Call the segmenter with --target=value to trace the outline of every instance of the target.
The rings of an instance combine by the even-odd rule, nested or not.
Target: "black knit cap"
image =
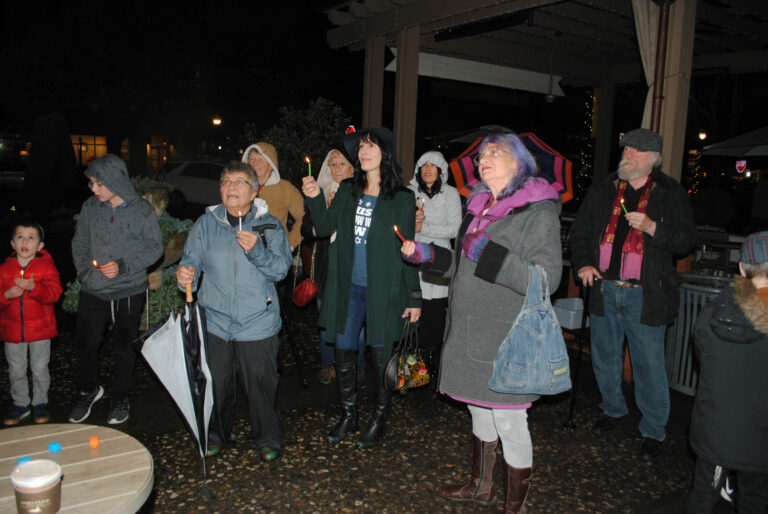
[[[657,133],[645,128],[640,128],[629,131],[620,138],[619,145],[620,147],[624,147],[628,146],[643,152],[649,151],[660,152],[662,151],[663,141],[662,137]]]

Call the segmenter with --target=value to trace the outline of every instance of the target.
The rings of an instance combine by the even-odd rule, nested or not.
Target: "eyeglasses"
[[[251,183],[247,181],[240,179],[233,180],[229,179],[222,179],[220,183],[221,188],[227,188],[230,186],[235,186],[239,188],[245,188],[246,186],[251,187]]]
[[[501,154],[505,154],[511,156],[511,154],[499,148],[494,148],[484,152],[476,154],[473,158],[473,161],[476,166],[479,166],[482,159],[487,158],[497,158]]]

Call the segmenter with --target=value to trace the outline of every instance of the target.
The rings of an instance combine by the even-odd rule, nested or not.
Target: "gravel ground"
[[[203,475],[203,463],[171,400],[142,361],[137,365],[129,420],[119,428],[140,440],[153,454],[155,466],[154,490],[142,512],[492,512],[503,508],[503,491],[498,490],[496,505],[486,508],[443,500],[434,493],[439,484],[466,479],[471,459],[470,419],[466,408],[435,393],[434,384],[394,397],[384,442],[369,450],[355,450],[354,437],[330,448],[323,438],[337,420],[338,410],[335,382],[325,386],[314,380],[320,362],[313,307],[289,310],[291,335],[310,384],[303,388],[290,346],[284,342],[281,358],[281,381],[277,404],[284,424],[287,445],[280,460],[262,463],[250,437],[247,411],[240,403],[235,428],[239,443],[232,449],[205,461],[207,474]],[[627,420],[605,437],[594,437],[588,428],[599,413],[599,399],[587,361],[575,416],[576,430],[571,432],[562,429],[569,405],[567,394],[538,401],[528,413],[534,448],[534,472],[527,504],[529,512],[622,512],[663,513],[682,512],[694,462],[686,443],[691,399],[673,392],[672,412],[664,454],[652,464],[639,459],[638,411],[632,410]],[[54,343],[51,365],[50,407],[53,422],[66,422],[74,396],[72,344],[73,316],[61,315],[61,335]],[[98,401],[87,423],[106,424],[107,401]],[[370,384],[362,390],[361,415],[363,424],[370,418]],[[110,376],[110,346],[103,347],[102,377]],[[3,359],[2,390],[8,391],[7,368]],[[501,484],[501,465],[494,470],[497,489]],[[733,512],[723,503],[716,512]]]

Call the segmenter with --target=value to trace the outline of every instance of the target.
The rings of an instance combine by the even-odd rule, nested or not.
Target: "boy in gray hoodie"
[[[136,355],[130,344],[136,338],[144,301],[144,293],[147,287],[147,269],[163,255],[163,245],[157,217],[151,205],[133,189],[124,160],[114,154],[107,154],[95,160],[85,171],[93,196],[83,203],[72,242],[73,260],[82,286],[79,297],[77,326],[75,344],[77,383],[80,392],[69,419],[73,423],[83,422],[90,414],[92,405],[104,395],[104,388],[98,384],[98,352],[107,326],[111,321],[115,365],[108,424],[124,423],[128,418],[129,405],[128,398]]]

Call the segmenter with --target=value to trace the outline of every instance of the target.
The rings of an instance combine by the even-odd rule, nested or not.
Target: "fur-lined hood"
[[[714,310],[710,324],[713,332],[719,337],[733,343],[751,343],[768,335],[768,305],[758,296],[757,291],[751,280],[741,276],[736,276],[731,286],[733,298],[738,309],[733,309],[734,305],[729,302],[721,302]]]

